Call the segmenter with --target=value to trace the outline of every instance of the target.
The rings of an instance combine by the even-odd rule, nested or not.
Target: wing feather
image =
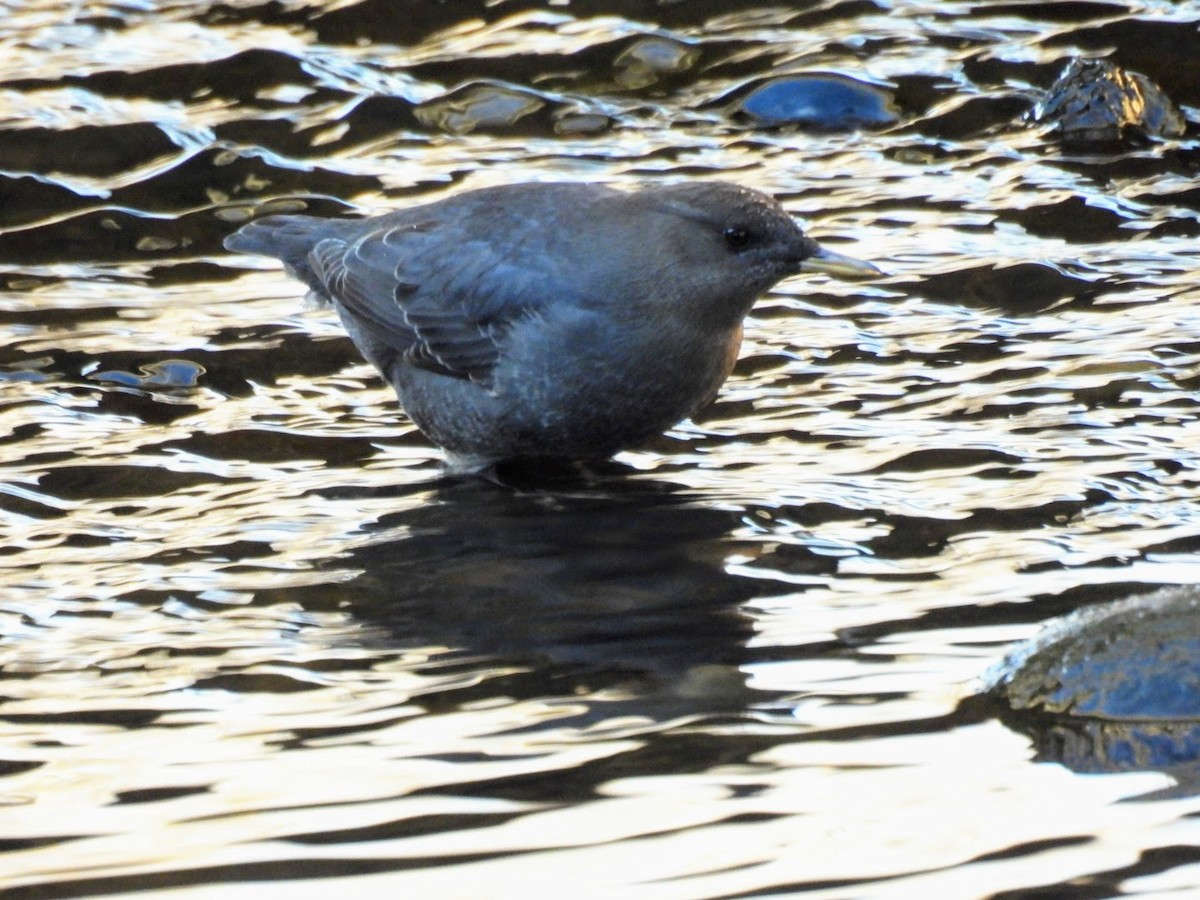
[[[352,240],[329,238],[318,242],[308,257],[315,275],[328,294],[375,344],[387,347],[412,366],[490,386],[501,342],[513,322],[537,309],[547,300],[547,293],[536,289],[544,277],[500,258],[493,246],[483,241],[468,241],[450,260],[445,257],[446,238],[427,222],[420,227],[396,226],[371,231]]]

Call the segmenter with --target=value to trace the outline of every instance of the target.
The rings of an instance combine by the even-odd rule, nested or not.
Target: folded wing
[[[490,386],[501,343],[510,326],[521,317],[535,315],[554,295],[553,277],[547,272],[524,268],[519,261],[504,257],[488,240],[458,240],[435,222],[384,225],[350,239],[328,237],[316,243],[307,258],[319,286],[376,346],[387,347],[412,366]]]

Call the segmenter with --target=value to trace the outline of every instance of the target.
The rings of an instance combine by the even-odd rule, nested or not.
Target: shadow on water
[[[739,523],[739,512],[717,509],[675,484],[626,476],[614,469],[607,475],[583,479],[559,472],[552,486],[533,486],[524,472],[502,484],[479,479],[441,480],[422,506],[382,517],[367,542],[329,564],[359,571],[350,581],[287,593],[309,608],[331,605],[383,630],[390,645],[446,648],[466,666],[478,667],[482,658],[524,670],[506,682],[503,690],[523,696],[572,695],[615,685],[644,713],[657,719],[713,712],[738,713],[767,696],[748,688],[738,667],[749,660],[753,623],[739,607],[761,590],[757,581],[727,573],[724,561],[737,549],[729,534]],[[448,665],[441,654],[435,665]]]

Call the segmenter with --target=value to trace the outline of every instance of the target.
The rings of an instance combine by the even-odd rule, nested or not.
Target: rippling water
[[[1194,123],[1181,139],[1083,151],[1065,148],[1023,118],[1073,54],[1103,55],[1149,76],[1200,122],[1200,14],[1190,3],[668,2],[43,2],[0,3],[0,270],[3,568],[0,572],[0,877],[6,896],[205,895],[508,896],[557,889],[588,897],[1084,897],[1183,894],[1200,884],[1200,799],[1160,771],[1077,775],[970,698],[978,675],[1048,616],[1155,584],[1200,582],[1198,476],[1200,152]],[[587,480],[497,484],[439,481],[438,460],[326,311],[307,310],[282,272],[222,253],[219,240],[247,218],[270,210],[369,211],[495,183],[546,178],[614,181],[721,177],[777,194],[829,246],[875,260],[892,274],[868,285],[792,280],[755,310],[741,364],[713,409]],[[731,100],[770,75],[837,72],[890,90],[898,123],[865,131],[754,128]]]

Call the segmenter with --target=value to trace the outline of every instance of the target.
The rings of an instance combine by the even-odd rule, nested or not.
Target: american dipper
[[[427,437],[445,450],[450,472],[481,472],[504,459],[602,459],[660,433],[711,401],[738,358],[744,317],[761,294],[785,277],[807,271],[858,277],[881,274],[873,265],[822,249],[773,198],[726,182],[655,185],[628,192],[590,183],[525,183],[480,189],[376,217],[343,220],[284,214],[251,222],[225,240],[226,249],[277,258],[320,299],[332,302],[355,345],[396,389],[404,409]]]

